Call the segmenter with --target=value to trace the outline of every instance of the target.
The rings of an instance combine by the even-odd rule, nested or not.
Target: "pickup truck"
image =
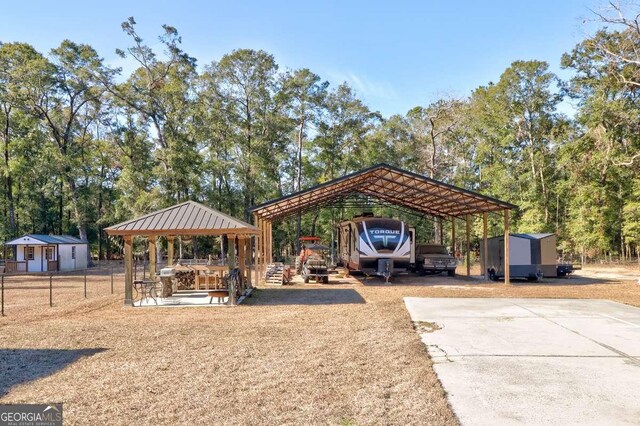
[[[416,247],[416,264],[415,268],[417,273],[424,276],[427,273],[441,273],[446,271],[449,276],[454,277],[457,264],[456,259],[450,255],[445,246],[433,244],[418,244]]]

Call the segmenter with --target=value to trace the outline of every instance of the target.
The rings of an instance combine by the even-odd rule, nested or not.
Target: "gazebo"
[[[251,287],[251,265],[252,261],[251,250],[251,237],[258,237],[260,230],[254,226],[199,203],[192,201],[188,201],[105,228],[108,235],[113,236],[122,236],[124,240],[125,286],[125,304],[130,305],[133,301],[133,237],[138,236],[147,237],[150,253],[155,253],[158,237],[165,237],[167,241],[167,252],[168,266],[172,265],[174,260],[174,237],[189,236],[226,236],[229,242],[227,255],[229,271],[236,269],[236,252],[238,259],[237,266],[241,275]],[[155,279],[157,271],[156,256],[149,256],[150,279]],[[255,267],[255,281],[257,281],[259,268]],[[235,297],[230,296],[230,304],[235,304]],[[258,257],[256,252],[256,262]]]

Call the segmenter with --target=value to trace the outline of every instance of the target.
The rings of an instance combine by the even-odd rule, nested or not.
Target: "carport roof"
[[[252,212],[262,219],[271,220],[280,219],[291,215],[329,206],[340,202],[356,195],[362,195],[376,198],[385,202],[413,210],[423,214],[438,217],[460,217],[470,214],[517,209],[516,205],[475,192],[441,182],[415,173],[382,163],[290,195],[266,202],[252,208]]]

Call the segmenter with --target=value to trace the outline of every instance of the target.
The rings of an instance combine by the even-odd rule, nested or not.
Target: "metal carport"
[[[488,213],[496,212],[504,215],[505,236],[509,235],[510,210],[518,208],[513,204],[469,190],[448,184],[396,167],[382,163],[342,177],[318,185],[311,188],[254,206],[251,210],[256,224],[261,231],[258,241],[258,250],[259,268],[264,271],[273,258],[272,245],[272,223],[287,217],[337,204],[359,195],[375,198],[384,202],[423,214],[452,221],[452,236],[455,241],[455,219],[464,218],[466,223],[467,265],[467,272],[469,276],[469,240],[471,215],[483,214],[483,244],[486,254],[487,244],[487,229]],[[505,266],[509,264],[509,238],[505,238]],[[505,267],[505,282],[509,283],[508,267]],[[482,267],[486,279],[487,275],[484,258]]]

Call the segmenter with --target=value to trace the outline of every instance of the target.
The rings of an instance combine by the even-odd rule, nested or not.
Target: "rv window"
[[[74,246],[72,246],[71,257],[71,259],[76,259],[76,247]]]
[[[27,247],[25,250],[26,253],[25,258],[26,256],[26,260],[34,260],[34,247]]]

